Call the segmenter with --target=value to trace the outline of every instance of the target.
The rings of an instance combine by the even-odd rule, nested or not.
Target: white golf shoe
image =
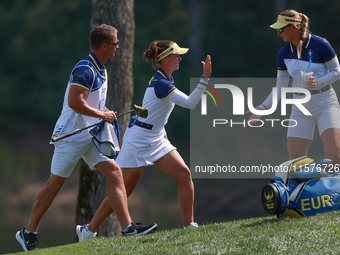
[[[187,228],[197,228],[198,226],[199,225],[195,222],[191,222]]]
[[[79,240],[79,242],[96,237],[97,233],[97,232],[94,233],[88,230],[87,227],[88,224],[82,226],[81,225],[77,225],[76,230]]]

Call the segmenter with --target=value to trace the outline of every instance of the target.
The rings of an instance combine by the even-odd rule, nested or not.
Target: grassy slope
[[[44,249],[30,252],[31,255],[38,254],[156,254],[340,254],[340,211],[321,214],[313,217],[295,218],[279,218],[274,217],[252,218],[250,219],[203,225],[196,229],[177,229],[157,232],[149,235],[135,237],[97,238],[80,243]]]

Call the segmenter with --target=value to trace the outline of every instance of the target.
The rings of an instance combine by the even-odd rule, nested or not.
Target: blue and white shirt
[[[175,86],[174,80],[171,75],[170,79],[160,67],[150,80],[147,88],[144,95],[143,102],[142,106],[148,110],[148,117],[145,119],[143,119],[143,122],[151,124],[158,129],[164,127],[168,121],[168,119],[175,105],[176,104],[167,99],[178,89]]]
[[[96,56],[92,52],[86,57],[77,63],[71,72],[64,98],[63,107],[61,114],[55,126],[52,137],[56,137],[72,131],[76,129],[85,127],[99,122],[98,118],[82,115],[77,113],[70,108],[68,104],[68,97],[70,86],[74,85],[82,87],[89,91],[85,99],[88,105],[99,110],[104,111],[105,107],[107,91],[107,78],[108,78],[106,69],[104,65],[100,63]],[[76,139],[80,142],[91,137],[88,132],[82,132],[76,136],[65,138],[70,140]]]
[[[334,50],[328,41],[321,37],[307,33],[307,38],[303,44],[301,54],[301,59],[298,59],[297,50],[291,42],[287,43],[282,47],[281,47],[277,56],[277,82],[276,86],[278,90],[278,99],[281,99],[281,88],[289,86],[289,76],[293,78],[292,87],[303,87],[305,83],[303,80],[303,75],[307,70],[310,61],[311,61],[308,73],[312,72],[318,84],[315,89],[318,90],[331,83],[334,82],[340,78],[340,69],[337,56]],[[259,107],[264,110],[270,108],[272,104],[272,92],[263,103]],[[335,92],[332,88],[328,93],[335,95]]]
[[[277,58],[277,62],[278,72],[288,72],[293,79],[292,87],[301,87],[302,81],[302,77],[300,71],[306,72],[309,62],[311,59],[311,64],[308,72],[313,72],[313,76],[317,79],[320,77],[322,77],[328,73],[327,63],[330,62],[336,58],[336,54],[334,50],[331,46],[329,42],[325,39],[316,35],[308,34],[306,39],[302,47],[301,58],[302,59],[298,59],[297,54],[297,50],[291,42],[284,45],[279,51]]]

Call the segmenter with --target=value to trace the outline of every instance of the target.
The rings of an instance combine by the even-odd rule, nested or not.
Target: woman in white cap
[[[317,124],[324,148],[325,156],[338,164],[340,163],[340,108],[336,94],[331,84],[340,78],[340,71],[339,62],[336,54],[328,41],[321,37],[314,35],[309,32],[309,20],[307,16],[294,10],[284,10],[278,17],[277,22],[271,25],[270,27],[277,30],[278,35],[287,43],[279,50],[277,58],[277,83],[278,95],[280,99],[281,88],[288,86],[289,80],[289,76],[293,78],[292,87],[303,87],[308,89],[311,94],[311,99],[302,105],[312,114],[308,116],[304,114],[293,104],[290,119],[297,121],[288,126],[287,141],[287,145],[289,157],[291,159],[307,156],[309,146],[313,139],[315,125]],[[258,108],[264,110],[271,108],[272,104],[272,93],[268,97]],[[307,95],[303,93],[295,93],[293,98],[303,98]],[[260,115],[252,114],[250,119],[259,119]]]
[[[121,168],[123,173],[126,190],[128,196],[132,193],[143,173],[144,167],[153,164],[174,178],[178,183],[178,198],[180,206],[183,224],[185,227],[196,227],[198,226],[194,219],[194,214],[193,210],[194,202],[194,187],[191,176],[190,170],[176,149],[168,139],[164,128],[175,105],[178,105],[185,108],[193,109],[198,103],[205,88],[211,74],[211,58],[208,54],[205,61],[201,62],[203,66],[203,74],[197,86],[189,96],[188,96],[176,88],[172,73],[179,68],[179,64],[182,59],[180,55],[187,52],[189,48],[182,48],[172,41],[166,40],[153,41],[144,53],[144,57],[152,60],[156,72],[150,80],[145,92],[143,100],[142,107],[148,109],[148,118],[133,121],[134,125],[129,127],[124,134],[123,143],[121,150],[116,162]],[[113,211],[108,199],[104,200],[91,221],[86,227],[90,232],[90,237],[96,232],[100,225]]]

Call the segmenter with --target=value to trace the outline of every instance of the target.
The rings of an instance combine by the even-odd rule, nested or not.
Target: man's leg
[[[93,225],[88,230],[88,225],[78,226],[76,227],[76,231],[80,242],[86,239],[90,239],[96,236],[96,233],[91,231],[97,231],[93,228],[99,228],[100,222],[104,220],[113,210],[115,211],[118,219],[123,230],[122,233],[123,236],[134,235],[141,235],[149,233],[157,229],[157,224],[155,223],[145,226],[141,225],[137,225],[133,223],[128,210],[127,201],[127,196],[123,180],[122,171],[113,159],[108,161],[101,162],[96,165],[96,168],[102,172],[107,179],[107,187],[108,197],[104,199],[103,203],[100,205],[105,209],[99,209],[99,217],[102,217],[97,221],[97,226]],[[139,169],[140,174],[135,182],[135,186],[138,182],[143,169]]]
[[[87,226],[88,230],[94,233],[97,232],[98,229],[105,219],[112,213],[113,213],[113,210],[110,204],[109,199],[107,196],[103,201],[100,206],[97,210],[94,216],[91,221]],[[143,172],[144,167],[141,167],[137,168],[130,168],[122,169],[123,176],[125,188],[127,193],[127,197],[129,197],[135,188],[138,183]]]
[[[59,177],[51,173],[50,177],[43,187],[38,193],[35,200],[29,221],[25,228],[20,231],[16,232],[16,238],[18,242],[22,245],[22,247],[25,251],[38,249],[38,243],[37,234],[38,228],[42,218],[52,203],[54,199],[60,190],[63,186],[67,178]]]
[[[129,226],[132,221],[128,210],[127,197],[125,188],[123,180],[122,172],[120,168],[113,159],[108,161],[99,162],[95,167],[104,174],[107,180],[107,190],[109,202],[112,208],[116,213],[118,219],[123,230],[124,229]]]
[[[63,186],[67,178],[63,178],[55,175],[51,173],[49,178],[45,184],[36,196],[30,218],[27,225],[26,226],[26,231],[37,232],[38,228],[42,218],[46,212],[48,210],[54,199]]]

